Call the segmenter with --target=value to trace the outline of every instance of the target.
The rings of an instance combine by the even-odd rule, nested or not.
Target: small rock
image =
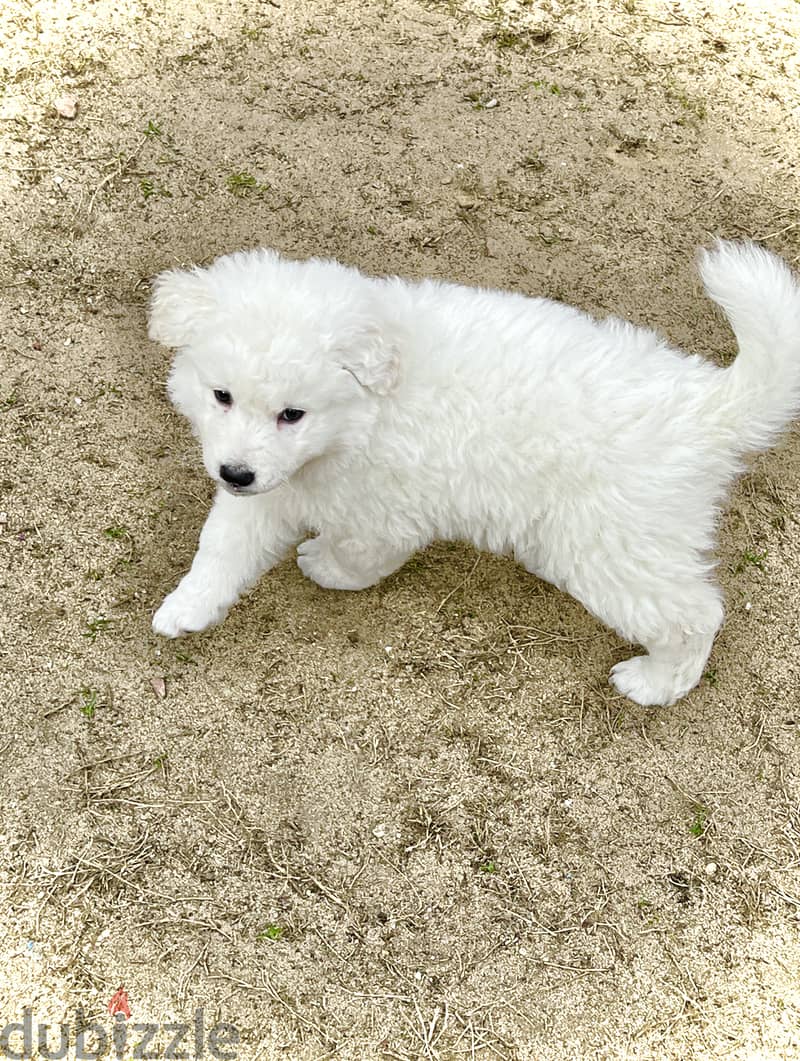
[[[65,94],[54,100],[54,107],[58,115],[66,119],[71,120],[76,117],[78,108],[78,99],[73,95],[69,94]]]
[[[150,683],[155,694],[158,699],[164,699],[166,696],[166,685],[164,677],[161,675],[152,676]]]
[[[543,222],[539,228],[539,235],[542,241],[547,245],[557,242],[559,237],[555,227],[547,222]]]

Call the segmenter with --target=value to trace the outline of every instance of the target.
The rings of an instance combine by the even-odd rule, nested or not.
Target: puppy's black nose
[[[252,484],[255,479],[255,473],[245,467],[224,464],[220,466],[220,475],[223,480],[229,484],[240,487],[246,487]]]

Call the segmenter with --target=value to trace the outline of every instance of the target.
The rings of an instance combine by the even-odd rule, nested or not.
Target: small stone
[[[557,242],[558,238],[558,234],[554,226],[544,221],[539,228],[539,235],[542,241],[547,245]]]
[[[78,99],[73,95],[69,94],[65,94],[54,100],[54,108],[59,116],[66,119],[71,120],[76,117],[78,108]]]

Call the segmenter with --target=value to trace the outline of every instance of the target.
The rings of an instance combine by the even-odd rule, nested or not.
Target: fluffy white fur
[[[719,508],[745,454],[765,449],[800,408],[800,290],[782,261],[754,244],[721,243],[701,257],[700,270],[708,294],[724,309],[739,342],[739,356],[727,370],[672,348],[658,335],[612,318],[599,322],[572,308],[544,299],[440,283],[370,278],[330,260],[290,261],[269,250],[231,254],[204,269],[164,272],[155,282],[149,336],[177,350],[168,393],[202,441],[205,467],[220,486],[190,571],[159,608],[152,622],[156,631],[173,638],[220,622],[243,592],[296,545],[300,570],[323,587],[356,591],[382,580],[433,539],[465,539],[479,548],[512,556],[532,573],[569,592],[596,616],[648,652],[614,666],[610,679],[620,692],[641,704],[671,704],[698,683],[723,616],[722,594],[712,578],[711,554]],[[242,489],[222,482],[220,466],[254,472],[254,483]],[[278,419],[286,407],[306,411],[297,424]],[[215,399],[214,390],[230,392],[229,407]]]

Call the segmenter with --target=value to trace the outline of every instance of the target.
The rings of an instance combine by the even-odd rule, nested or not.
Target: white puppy
[[[370,278],[330,260],[290,261],[268,250],[231,254],[200,270],[164,272],[155,282],[149,336],[177,350],[168,393],[201,439],[207,472],[220,486],[190,571],[159,608],[152,622],[156,631],[172,638],[220,622],[242,593],[296,545],[302,573],[328,589],[358,590],[373,585],[434,539],[465,539],[481,549],[511,555],[531,572],[567,591],[624,638],[644,645],[648,653],[615,665],[610,678],[620,692],[641,704],[671,704],[698,683],[723,616],[722,594],[712,578],[711,556],[719,508],[745,454],[765,449],[800,408],[800,290],[783,262],[753,244],[722,243],[702,257],[700,269],[708,294],[725,310],[739,342],[739,356],[727,370],[671,348],[658,335],[611,318],[601,322],[554,301],[442,283]]]

